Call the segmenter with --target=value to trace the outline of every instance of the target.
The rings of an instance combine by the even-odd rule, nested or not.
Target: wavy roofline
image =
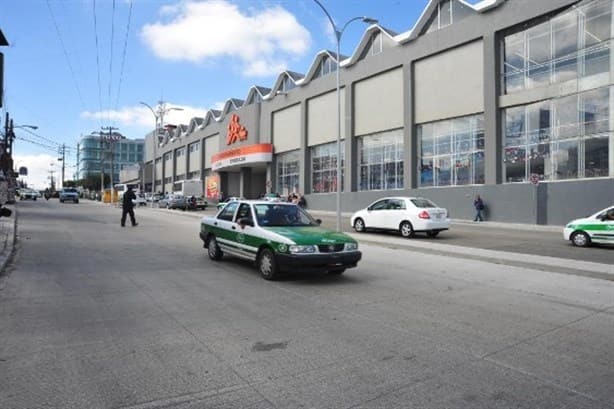
[[[336,61],[336,53],[326,49],[318,52],[315,56],[306,74],[303,74],[288,70],[282,71],[277,77],[272,88],[257,86],[250,86],[246,99],[228,98],[224,104],[222,110],[209,109],[199,125],[192,127],[193,117],[190,121],[190,125],[179,125],[173,132],[178,135],[174,137],[167,131],[170,137],[167,141],[189,134],[195,131],[204,129],[212,120],[219,123],[231,112],[238,110],[249,102],[255,92],[264,100],[270,100],[276,97],[285,79],[290,78],[297,88],[307,85],[314,79],[316,71],[320,63],[324,58],[329,57]],[[402,46],[418,38],[429,20],[437,5],[444,0],[429,0],[413,27],[408,31],[398,34],[394,33],[379,24],[373,24],[366,28],[353,53],[348,57],[341,55],[339,64],[340,68],[348,67],[358,62],[374,33],[381,33],[391,40],[395,46]],[[471,4],[466,0],[450,0],[458,2],[477,13],[483,13],[499,6],[508,0],[483,0],[475,4]],[[268,94],[263,94],[262,90],[268,90]]]

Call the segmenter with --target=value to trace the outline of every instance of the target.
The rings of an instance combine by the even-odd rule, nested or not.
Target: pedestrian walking
[[[122,209],[121,226],[125,228],[126,216],[129,214],[132,226],[136,226],[139,224],[135,220],[134,209],[134,204],[133,200],[136,200],[136,196],[130,185],[127,190],[124,194],[122,202]]]
[[[476,222],[480,222],[484,221],[482,214],[482,212],[484,209],[484,204],[482,199],[479,194],[475,196],[475,199],[473,203],[475,210],[475,216],[473,221]]]

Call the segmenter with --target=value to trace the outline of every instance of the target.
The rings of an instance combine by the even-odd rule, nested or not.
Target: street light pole
[[[341,223],[341,188],[342,184],[341,163],[341,106],[340,83],[340,46],[342,34],[350,23],[358,20],[370,24],[376,24],[378,20],[364,16],[354,17],[346,22],[340,30],[329,13],[319,0],[313,0],[323,11],[327,17],[332,27],[335,34],[336,44],[336,83],[337,105],[337,136],[336,143],[337,147],[336,188],[336,231],[342,232]]]
[[[153,147],[152,170],[151,204],[153,208],[155,189],[156,163],[156,153],[158,142],[158,119],[160,123],[160,129],[164,128],[163,127],[163,120],[165,113],[174,110],[179,111],[183,111],[183,108],[175,107],[167,107],[165,101],[158,101],[157,111],[153,109],[150,105],[146,103],[141,101],[140,104],[144,105],[151,111],[155,119],[155,124],[153,136]]]
[[[158,128],[158,116],[152,107],[148,104],[144,102],[140,102],[140,104],[144,105],[151,111],[153,115],[155,120],[155,124],[152,137],[153,136],[152,140],[153,144],[152,165],[151,194],[151,206],[154,207],[155,182],[156,164],[156,150],[158,142],[157,138]]]

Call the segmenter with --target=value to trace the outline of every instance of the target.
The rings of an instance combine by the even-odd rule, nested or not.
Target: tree
[[[101,190],[100,187],[100,175],[90,175],[85,178],[75,181],[74,182],[76,186],[81,186],[85,189],[92,191],[97,191]],[[106,187],[110,182],[110,175],[104,174],[104,183]]]

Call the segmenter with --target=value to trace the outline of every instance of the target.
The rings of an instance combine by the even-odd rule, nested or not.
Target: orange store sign
[[[273,144],[262,143],[264,144],[258,144],[242,146],[224,151],[216,154],[211,157],[212,170],[215,171],[229,167],[254,163],[270,162],[272,160]]]
[[[247,140],[248,135],[248,131],[244,126],[240,124],[240,117],[236,114],[232,114],[230,121],[227,128],[228,132],[227,135],[226,144],[230,145],[238,141],[242,141]]]

